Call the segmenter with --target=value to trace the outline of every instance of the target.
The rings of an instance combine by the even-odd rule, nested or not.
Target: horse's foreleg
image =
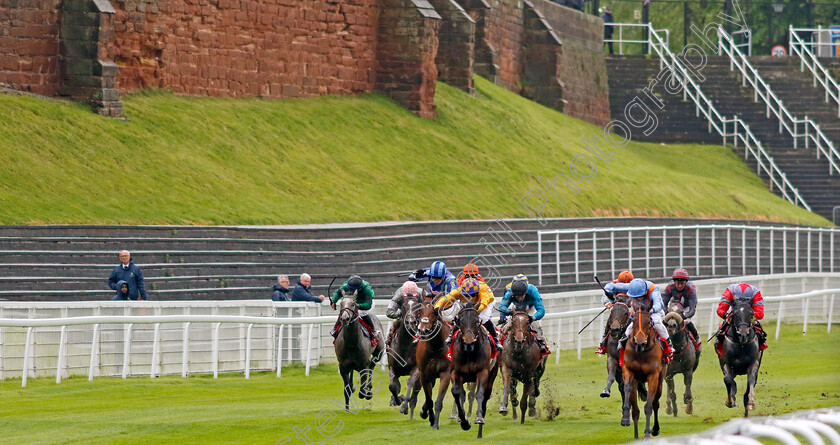
[[[632,375],[628,372],[623,372],[623,379],[624,383],[623,388],[623,406],[622,404],[623,413],[621,421],[621,426],[629,426],[630,424],[631,396],[632,396],[632,403],[635,404],[635,381]]]
[[[473,406],[476,399],[476,390],[477,384],[473,382],[473,383],[468,384],[469,390],[467,395],[467,399],[469,402],[467,413],[468,416],[472,414]]]
[[[390,402],[390,406],[397,406],[401,404],[400,394],[401,386],[399,381],[399,377],[393,372],[393,369],[391,369],[390,376],[390,380],[389,389],[392,393],[392,397]]]
[[[423,419],[429,417],[430,426],[434,427],[435,423],[435,420],[433,408],[433,398],[432,394],[434,383],[434,381],[425,381],[421,376],[421,383],[423,387],[425,398],[424,404],[421,409],[420,417]]]
[[[435,429],[439,428],[440,413],[442,410],[443,402],[451,381],[451,375],[448,369],[440,374],[440,382],[438,394],[437,398],[435,402]]]
[[[453,396],[455,405],[457,409],[458,413],[458,419],[460,423],[461,428],[465,431],[471,428],[470,422],[466,419],[464,410],[463,403],[464,392],[463,383],[453,380],[451,392]]]
[[[693,414],[693,395],[691,391],[691,386],[693,378],[693,370],[685,370],[687,371],[683,374],[684,378],[685,389],[684,398],[684,402],[686,405],[685,410],[687,414]]]
[[[610,397],[611,387],[615,381],[616,370],[618,366],[617,361],[612,358],[613,357],[608,357],[607,366],[608,374],[607,383],[605,388],[600,395],[602,398],[606,398]]]
[[[476,414],[475,423],[480,425],[484,423],[484,417],[485,413],[484,410],[486,406],[485,399],[487,385],[489,384],[488,379],[488,371],[485,370],[478,373],[476,377],[474,397],[475,395],[476,409]]]
[[[503,385],[503,389],[502,400],[500,405],[499,412],[503,415],[508,415],[508,400],[510,393],[511,387],[510,389],[511,371],[506,367],[502,368]]]
[[[666,407],[666,414],[672,414],[673,412],[674,417],[677,417],[678,408],[677,407],[676,400],[675,385],[673,376],[667,376],[665,380],[667,384]]]
[[[372,363],[370,368],[363,369],[360,373],[360,378],[359,399],[365,399],[370,400],[373,396],[371,389],[372,389],[372,382],[373,366]]]
[[[521,424],[525,424],[524,423],[526,412],[526,408],[530,400],[533,393],[533,380],[531,379],[523,382],[523,396],[520,402]]]
[[[658,419],[659,402],[663,390],[664,378],[667,368],[662,368],[657,375],[650,377],[648,386],[649,392],[649,399],[646,405],[647,424],[651,423],[647,407],[649,404],[654,417],[653,427],[650,431],[650,434],[654,436],[658,436],[660,429]],[[676,401],[674,407],[676,412]]]
[[[755,409],[755,387],[757,380],[758,371],[760,363],[756,360],[748,369],[747,378],[747,389],[744,396],[745,414],[747,418],[750,411]]]
[[[421,388],[419,376],[419,371],[416,367],[412,374],[412,379],[407,392],[410,388],[410,397],[407,397],[409,406],[409,416],[410,420],[413,420],[414,411],[417,403],[418,398],[418,394]]]
[[[737,404],[735,396],[737,392],[737,385],[735,381],[734,376],[730,369],[728,365],[724,365],[723,369],[724,371],[724,382],[726,386],[727,391],[727,395],[726,406],[730,408],[737,406]]]
[[[340,367],[340,373],[344,383],[343,390],[345,402],[345,411],[349,412],[349,400],[354,390],[353,385],[352,375],[353,371]]]

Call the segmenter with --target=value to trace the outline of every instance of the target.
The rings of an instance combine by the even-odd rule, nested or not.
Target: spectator
[[[119,253],[119,258],[122,263],[114,268],[109,278],[109,287],[114,290],[119,290],[119,284],[122,280],[128,284],[128,296],[130,300],[147,300],[147,296],[144,284],[144,279],[140,268],[131,261],[130,253],[124,250]]]
[[[127,281],[122,280],[117,283],[118,290],[116,295],[112,299],[112,301],[121,301],[130,300],[129,293],[129,287]]]
[[[310,292],[311,286],[311,276],[304,272],[300,277],[293,291],[291,301],[307,301],[319,303],[325,300],[324,295],[315,296]]]
[[[611,7],[608,6],[604,8],[604,13],[602,16],[605,25],[604,28],[604,44],[609,46],[609,54],[612,55],[614,54],[613,49],[613,41],[606,42],[606,40],[612,40],[613,30],[614,32],[614,26],[609,24],[614,23]]]
[[[290,281],[288,277],[284,275],[278,276],[278,283],[273,286],[273,293],[271,297],[272,301],[290,301],[292,297],[288,294],[293,290],[289,289]]]

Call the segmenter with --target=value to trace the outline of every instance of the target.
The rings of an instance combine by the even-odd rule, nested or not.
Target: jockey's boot
[[[608,326],[605,330],[605,333],[603,338],[599,346],[600,347],[596,349],[596,353],[602,355],[607,353],[607,346],[609,333],[608,332]]]
[[[502,345],[497,337],[497,333],[495,327],[492,322],[493,321],[488,320],[488,321],[484,323],[484,326],[495,342],[496,350],[500,352],[502,351]]]
[[[341,325],[340,321],[336,321],[336,322],[330,333],[334,338],[337,338],[339,330]]]
[[[674,349],[673,346],[672,341],[669,336],[669,338],[667,338],[666,347],[665,351],[664,351],[666,363],[670,363],[672,361],[674,353]]]
[[[629,337],[625,334],[619,339],[618,344],[619,350],[623,349],[629,339]]]
[[[544,339],[537,337],[536,340],[538,345],[540,349],[540,355],[544,355],[548,353],[548,349]]]
[[[685,324],[688,331],[689,331],[692,337],[693,343],[694,343],[695,351],[699,351],[701,347],[702,343],[698,332],[696,327],[693,322],[689,322]]]
[[[381,335],[381,330],[376,329],[370,314],[366,314],[360,317],[369,328],[369,332],[371,333],[371,338],[374,339]]]

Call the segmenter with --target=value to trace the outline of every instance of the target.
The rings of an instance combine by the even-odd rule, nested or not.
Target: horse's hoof
[[[609,398],[611,395],[609,390],[604,390],[600,395],[600,397],[605,398]]]
[[[508,414],[508,408],[506,407],[500,407],[499,412],[501,414],[505,416]]]
[[[747,404],[747,410],[751,411],[754,410],[755,410],[755,404],[751,402]]]
[[[621,419],[621,426],[625,426],[626,427],[630,426],[631,423],[629,417],[625,417]]]
[[[651,432],[651,435],[654,436],[658,436],[660,432],[660,430],[658,426],[655,426]]]
[[[450,414],[449,418],[452,419],[458,419],[458,416],[455,414]]]
[[[399,410],[400,414],[405,415],[409,414],[408,413],[408,407],[405,405],[401,405]]]
[[[529,409],[529,413],[528,413],[530,417],[536,417],[536,409],[534,407],[530,407]]]
[[[437,425],[432,425],[433,430],[439,430],[439,426]]]
[[[667,402],[666,405],[666,414],[672,414],[672,407],[670,402]]]
[[[727,400],[725,404],[727,406],[725,407],[731,408],[735,406],[733,402],[729,400]]]
[[[688,404],[687,406],[686,404],[685,410],[686,414],[690,414],[689,415],[693,414],[693,404]]]
[[[485,422],[483,417],[476,417],[475,421],[474,423],[478,425],[486,423]]]
[[[426,419],[428,417],[428,413],[425,409],[421,409],[420,415],[421,419]]]
[[[465,420],[460,423],[462,430],[466,431],[470,430],[471,426],[471,423],[467,420]]]

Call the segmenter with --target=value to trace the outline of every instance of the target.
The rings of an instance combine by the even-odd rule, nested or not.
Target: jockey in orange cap
[[[622,270],[617,278],[610,283],[609,282],[605,288],[606,293],[602,296],[601,301],[607,308],[611,308],[615,302],[614,288],[613,284],[618,283],[628,283],[634,279],[634,276],[630,270]],[[605,323],[603,338],[596,353],[602,355],[607,352],[607,346],[609,331],[609,325]],[[608,298],[608,292],[613,298]]]

